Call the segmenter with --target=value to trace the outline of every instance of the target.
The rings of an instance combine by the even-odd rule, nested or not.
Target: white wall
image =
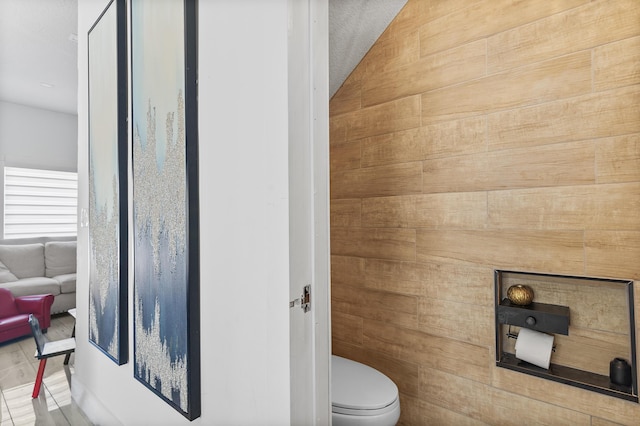
[[[202,416],[192,424],[213,425],[289,425],[289,412],[288,209],[287,0],[200,0],[199,7],[199,108],[201,274]],[[87,228],[82,228],[79,233],[77,352],[72,387],[73,398],[96,424],[127,424],[181,425],[190,423],[133,378],[133,362],[118,367],[87,342],[88,281]],[[86,117],[86,73],[79,73],[79,142],[79,202],[81,207],[88,207]],[[79,0],[79,69],[86,69],[86,33],[106,5],[108,0]],[[132,328],[130,323],[130,345],[132,349]]]
[[[77,137],[78,133],[77,116],[69,114],[51,111],[8,102],[0,101],[0,160],[7,166],[46,169],[73,172],[77,171]]]

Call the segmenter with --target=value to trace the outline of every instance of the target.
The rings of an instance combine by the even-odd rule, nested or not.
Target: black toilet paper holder
[[[639,399],[636,356],[633,281],[604,278],[562,275],[531,272],[502,270],[496,269],[494,273],[495,295],[495,320],[496,366],[595,392],[638,403]],[[587,295],[593,299],[608,288],[615,290],[617,296],[626,299],[627,308],[617,316],[624,316],[629,325],[628,340],[628,353],[620,352],[626,357],[631,368],[631,382],[629,387],[629,367],[618,360],[610,366],[608,375],[601,372],[602,368],[583,363],[578,366],[566,365],[565,357],[559,357],[563,350],[565,341],[563,335],[569,335],[570,315],[579,314],[584,307],[577,303],[570,290],[580,284],[581,295],[583,283]],[[554,343],[552,347],[556,362],[550,364],[547,370],[521,360],[516,357],[513,343],[506,343],[511,339],[517,339],[521,329],[526,329],[556,335],[558,347]],[[517,284],[530,285],[539,296],[540,301],[534,301],[527,305],[518,305],[510,301],[506,294],[509,287]],[[571,349],[577,343],[575,338],[567,341],[567,348]],[[551,304],[547,302],[561,302],[567,305]],[[565,284],[569,286],[567,292],[562,288]],[[570,312],[569,306],[576,311]]]
[[[511,331],[511,326],[509,323],[507,332],[506,334],[507,338],[517,339],[519,335]],[[552,346],[552,352],[555,352],[556,350],[556,346],[554,343]]]
[[[515,305],[506,298],[504,298],[497,307],[497,319],[499,323],[528,328],[537,331],[553,334],[558,334],[569,335],[570,311],[569,307],[565,306],[533,302],[527,306]]]

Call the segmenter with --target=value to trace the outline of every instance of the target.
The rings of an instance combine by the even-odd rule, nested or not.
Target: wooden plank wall
[[[573,425],[639,424],[640,405],[495,367],[493,285],[493,269],[502,269],[640,280],[640,0],[410,0],[330,102],[331,223],[333,352],[374,366],[390,376],[401,388],[402,425],[518,425],[522,424]],[[640,313],[640,288],[636,288],[635,312]]]

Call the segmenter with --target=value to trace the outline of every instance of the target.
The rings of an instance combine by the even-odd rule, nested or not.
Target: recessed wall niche
[[[495,270],[496,365],[505,368],[628,400],[638,402],[633,281],[601,278],[569,276],[515,271]],[[507,296],[508,288],[517,285],[526,286],[533,290],[533,303],[523,306],[511,302]],[[552,351],[548,368],[544,368],[544,362],[536,364],[536,357],[547,350],[550,339],[553,335]],[[518,339],[522,328],[528,329],[518,344]],[[531,344],[530,335],[542,339]],[[522,360],[533,356],[533,363]],[[520,351],[516,357],[517,342]],[[524,345],[533,345],[530,350]]]

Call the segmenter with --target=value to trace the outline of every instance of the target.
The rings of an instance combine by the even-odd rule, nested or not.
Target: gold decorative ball
[[[534,295],[533,289],[531,287],[524,285],[513,285],[508,288],[507,292],[507,296],[510,301],[514,304],[524,306],[529,305],[533,301]]]

